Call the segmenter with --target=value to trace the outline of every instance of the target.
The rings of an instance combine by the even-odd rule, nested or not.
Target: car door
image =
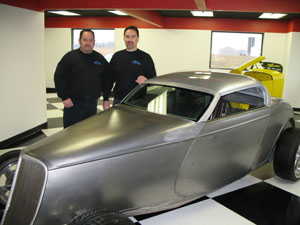
[[[187,195],[204,194],[214,190],[235,180],[247,174],[252,163],[261,147],[261,143],[266,128],[266,124],[269,117],[269,108],[264,104],[263,94],[256,94],[259,96],[254,96],[244,91],[230,94],[221,97],[210,119],[204,123],[203,129],[195,140],[188,154],[183,163],[176,182],[175,190],[177,194],[187,196]]]

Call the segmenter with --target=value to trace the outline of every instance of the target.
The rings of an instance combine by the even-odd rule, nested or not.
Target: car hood
[[[179,118],[165,116],[152,113],[124,105],[118,105],[102,112],[38,142],[26,148],[23,152],[44,162],[49,170],[87,162],[116,156],[144,150],[166,144],[183,141],[195,138],[199,132],[202,126],[195,122]]]

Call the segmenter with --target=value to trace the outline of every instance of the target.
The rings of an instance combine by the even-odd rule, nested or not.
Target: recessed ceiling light
[[[287,15],[288,14],[274,13],[263,13],[263,15],[262,13],[260,17],[259,15],[259,18],[264,19],[279,19]]]
[[[117,10],[112,10],[114,11],[108,11],[108,12],[118,15],[123,16],[127,16],[128,14],[122,12]]]
[[[49,11],[47,12],[51,13],[67,16],[80,16],[80,14],[75,13],[67,11]]]
[[[191,12],[193,16],[206,17],[213,17],[213,12],[211,11],[191,11]]]

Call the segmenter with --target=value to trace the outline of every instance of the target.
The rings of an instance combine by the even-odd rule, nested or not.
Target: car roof
[[[194,71],[190,71],[188,72],[181,72],[171,73],[153,78],[147,81],[147,83],[158,84],[178,87],[200,91],[205,92],[212,94],[218,93],[222,95],[229,93],[233,91],[240,90],[248,87],[259,86],[264,86],[260,82],[250,77],[242,75],[228,73],[216,72]]]

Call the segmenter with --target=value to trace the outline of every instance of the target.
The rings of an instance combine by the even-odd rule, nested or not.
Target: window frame
[[[223,119],[230,116],[234,116],[234,115],[247,113],[251,111],[265,107],[266,107],[267,104],[266,99],[266,95],[265,91],[266,90],[261,87],[258,86],[254,87],[249,87],[239,90],[220,96],[220,97],[209,119],[209,121],[215,120],[218,119]],[[225,105],[231,107],[233,101],[227,100],[226,97],[232,95],[236,93],[239,95],[249,96],[249,98],[260,98],[262,99],[261,104],[263,104],[258,106],[252,105],[251,105],[246,102],[235,102],[238,104],[244,104],[244,105],[248,104],[249,108],[247,109],[240,108],[241,110],[231,113],[222,115],[222,109],[223,109]],[[257,88],[260,92],[259,91],[260,95],[256,95],[250,94],[254,92],[250,91],[246,91],[252,89]]]
[[[94,28],[90,29],[95,33],[95,44],[94,50],[98,52],[104,56],[108,62],[109,62],[111,58],[115,51],[115,29],[111,28]],[[101,48],[102,47],[97,48],[97,45],[101,45],[101,43],[97,42],[97,36],[98,38],[100,36],[96,34],[97,31],[113,31],[113,41],[112,39],[113,44],[112,51],[108,51],[110,52],[107,54],[104,53],[106,52],[99,50],[101,51],[97,50]],[[84,28],[72,28],[71,31],[71,49],[73,50],[78,48],[80,46],[74,46],[78,44],[78,39],[75,40],[76,37],[74,37],[74,31],[78,31],[80,32]],[[102,34],[100,37],[103,37]],[[79,34],[78,37],[79,39]]]
[[[143,84],[136,87],[121,103],[122,104],[126,105],[143,110],[149,112],[158,114],[166,116],[176,117],[178,118],[185,119],[196,122],[202,117],[212,103],[214,96],[208,93],[182,87],[165,85],[164,84],[148,83],[147,84]],[[149,98],[147,104],[147,109],[145,106],[141,106],[137,104],[132,104],[130,101],[134,100],[134,96],[143,92],[148,94],[148,90],[152,88],[154,89],[157,88],[165,89],[165,90],[153,98]],[[158,107],[164,106],[167,112],[163,113],[159,110],[149,110],[149,106],[152,101],[158,98],[162,94],[167,90],[167,96],[165,96],[165,100],[164,104]],[[176,94],[174,100],[176,100],[176,108],[185,109],[193,109],[193,111],[187,110],[188,111],[180,112],[176,111],[172,106],[170,109],[168,104],[173,102],[171,97],[171,93]],[[180,97],[178,93],[185,95],[184,92],[185,92],[195,97],[196,101],[189,101],[191,102],[183,101],[178,101],[185,98],[184,96]],[[178,102],[187,104],[185,107],[178,107]],[[192,108],[188,108],[188,102]],[[186,112],[191,113],[186,116]],[[195,108],[195,106],[203,106],[199,107]],[[145,87],[147,91],[143,90]],[[172,89],[175,90],[168,91]],[[200,98],[202,98],[200,103]]]
[[[253,56],[253,58],[255,58],[259,56],[262,56],[263,49],[264,37],[264,33],[258,32],[240,32],[222,31],[211,31],[211,37],[210,50],[209,67],[211,69],[215,69],[230,70],[234,69],[239,66],[238,64],[235,68],[227,67],[215,67],[212,65],[213,61],[213,34],[216,33],[233,34],[248,34],[261,35],[260,53],[258,56]],[[240,64],[241,65],[246,62],[250,60],[250,59],[248,60],[244,60],[246,61]]]

